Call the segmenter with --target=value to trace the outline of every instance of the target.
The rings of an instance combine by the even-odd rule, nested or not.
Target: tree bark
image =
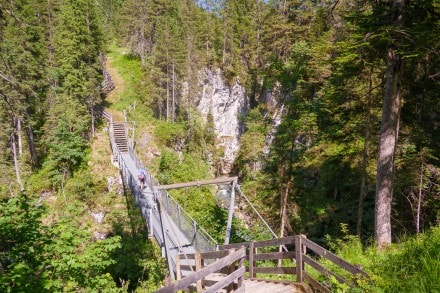
[[[387,50],[387,61],[386,80],[382,112],[382,117],[380,135],[377,169],[376,196],[375,207],[375,231],[377,244],[380,249],[391,242],[392,233],[391,228],[391,213],[393,190],[394,177],[395,155],[398,138],[401,103],[400,80],[400,74],[402,62],[400,54],[396,50],[399,46],[399,40],[391,40]],[[393,0],[392,25],[397,29],[403,25],[403,9],[405,4],[405,0]]]
[[[419,189],[417,205],[416,222],[416,233],[419,234],[420,232],[420,223],[421,213],[421,209],[423,198],[423,182],[424,164],[422,163],[421,167],[420,176]]]
[[[13,156],[15,171],[16,175],[16,179],[21,191],[25,190],[24,189],[21,179],[20,170],[19,164],[17,156],[16,143],[15,134],[13,133],[11,133],[11,149]]]
[[[17,126],[16,124],[17,129],[17,133],[18,147],[18,152],[19,156],[21,156],[23,152],[22,145],[22,133],[21,124],[21,120],[20,118],[16,118]]]
[[[376,195],[375,210],[375,228],[377,244],[379,248],[387,244],[391,243],[391,210],[393,190],[395,154],[397,144],[399,127],[400,113],[400,95],[399,82],[400,76],[399,71],[401,61],[399,56],[392,48],[388,48],[386,85],[382,111],[382,117],[380,135],[379,151],[377,169]]]

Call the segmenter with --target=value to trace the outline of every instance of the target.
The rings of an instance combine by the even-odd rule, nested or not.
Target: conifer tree
[[[45,88],[44,69],[42,65],[44,61],[44,50],[43,25],[39,16],[42,12],[40,1],[16,1],[12,2],[2,3],[2,31],[0,45],[0,93],[1,99],[0,106],[4,115],[2,115],[4,146],[10,150],[9,155],[5,157],[6,161],[11,158],[9,162],[13,161],[17,182],[23,190],[20,173],[25,170],[26,162],[35,167],[37,163],[36,143],[34,136],[34,128],[38,123],[42,115],[39,111],[44,95]],[[24,142],[26,142],[27,149],[26,156],[22,155]]]

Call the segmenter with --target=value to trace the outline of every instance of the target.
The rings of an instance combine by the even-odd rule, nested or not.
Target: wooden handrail
[[[329,251],[308,239],[303,235],[297,235],[288,237],[255,242],[248,242],[225,245],[220,245],[218,249],[236,249],[241,247],[247,249],[247,256],[248,264],[247,269],[250,278],[256,278],[258,274],[277,274],[296,275],[296,282],[301,282],[306,281],[317,290],[323,292],[330,292],[330,290],[311,277],[306,271],[305,263],[326,277],[333,276],[338,282],[350,284],[350,281],[320,264],[317,260],[310,256],[310,251],[313,254],[326,259],[355,277],[361,277],[368,278],[368,274],[359,268],[351,264]],[[278,261],[276,260],[290,259],[297,263],[291,266],[275,267],[264,267],[258,266],[258,261],[264,261],[269,260]],[[268,251],[267,249],[271,247],[278,247],[284,245],[294,245],[296,251]],[[262,279],[260,275],[258,279]]]
[[[214,284],[208,288],[207,288],[205,292],[215,292],[220,289],[227,287],[228,292],[233,290],[240,291],[242,287],[245,270],[244,263],[244,259],[246,255],[245,248],[241,248],[237,250],[231,250],[227,252],[229,254],[211,264],[199,269],[192,274],[156,291],[156,293],[173,293],[181,290],[190,289],[195,282],[197,285],[197,291],[201,293],[202,287],[202,280],[209,275],[213,273],[219,272],[226,267],[230,269],[227,276],[219,280]],[[212,253],[206,253],[186,254],[185,258],[199,260],[199,267],[202,262],[202,256],[210,258],[226,254],[224,252],[219,252],[218,254]],[[234,284],[234,280],[238,280],[236,284]],[[234,264],[238,262],[238,266]]]

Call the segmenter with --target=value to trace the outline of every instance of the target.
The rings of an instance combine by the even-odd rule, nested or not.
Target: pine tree
[[[34,127],[38,125],[42,115],[40,106],[43,100],[45,89],[44,68],[41,66],[45,59],[44,50],[43,24],[39,16],[42,12],[41,1],[16,1],[2,4],[2,30],[0,46],[0,87],[2,118],[3,141],[5,148],[11,149],[5,163],[13,161],[18,185],[23,189],[23,184],[21,180],[21,172],[30,168],[25,168],[27,162],[34,168],[37,164],[36,144],[34,134]],[[28,148],[27,156],[23,156],[24,140]]]

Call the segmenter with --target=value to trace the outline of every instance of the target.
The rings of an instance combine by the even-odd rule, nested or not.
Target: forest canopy
[[[239,85],[245,90],[249,108],[240,118],[243,128],[238,152],[230,175],[238,176],[242,188],[280,237],[302,233],[323,245],[327,236],[341,237],[347,233],[356,235],[365,243],[375,242],[379,247],[385,247],[403,235],[421,234],[440,223],[440,208],[440,2],[433,0],[362,1],[358,0],[164,0],[150,1],[128,0],[78,0],[56,1],[26,0],[0,0],[0,195],[1,200],[0,220],[7,224],[12,219],[21,223],[19,232],[9,225],[0,225],[2,234],[9,239],[0,245],[0,271],[19,272],[24,279],[48,264],[41,257],[53,258],[61,248],[71,253],[81,246],[66,247],[49,239],[55,235],[81,241],[87,238],[77,224],[68,229],[62,210],[69,210],[70,217],[82,217],[105,188],[102,180],[95,179],[88,163],[103,107],[113,107],[119,110],[136,101],[139,105],[132,118],[145,127],[156,127],[155,138],[161,145],[161,157],[151,163],[164,183],[215,176],[225,152],[215,135],[212,114],[204,121],[197,109],[200,98],[201,72],[218,69],[227,86]],[[61,263],[51,265],[60,269],[59,278],[73,277],[68,286],[91,289],[112,279],[104,274],[109,266],[117,284],[117,270],[124,271],[109,255],[122,248],[120,234],[101,242],[93,242],[81,253],[100,254],[103,250],[102,261],[94,268],[70,255],[79,265],[74,272],[64,270]],[[126,70],[132,73],[129,93],[118,105],[106,102],[106,58],[112,45],[124,48]],[[194,198],[200,199],[192,212],[216,232],[221,223],[214,213],[200,214],[201,195],[196,192]],[[48,194],[57,197],[56,212],[38,206]],[[47,290],[62,288],[52,278],[52,283],[34,283]],[[0,288],[6,284],[20,285],[22,280],[1,278]],[[138,227],[131,232],[142,242],[142,230]],[[80,270],[93,271],[89,284]],[[237,241],[244,240],[238,229],[233,236]],[[247,237],[259,238],[250,226]],[[37,259],[31,249],[39,250]],[[134,274],[126,279],[140,279]],[[21,216],[13,217],[19,209]]]

